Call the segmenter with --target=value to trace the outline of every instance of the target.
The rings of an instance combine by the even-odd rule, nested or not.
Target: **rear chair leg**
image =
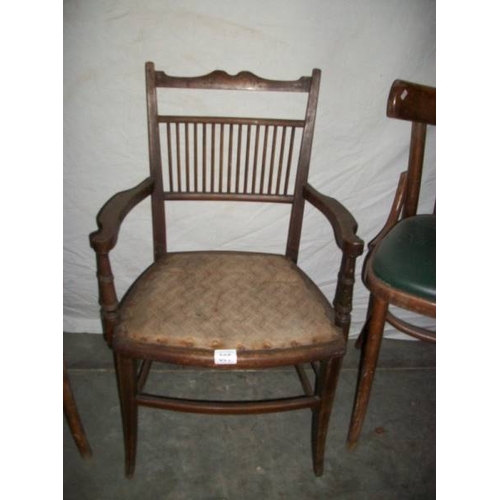
[[[331,359],[321,361],[319,375],[316,380],[316,388],[315,393],[320,399],[320,405],[313,410],[312,429],[312,445],[314,474],[319,477],[323,474],[325,449],[328,426],[331,414],[336,389],[341,365],[342,363],[342,358],[329,358]]]
[[[137,385],[136,370],[136,360],[115,353],[115,365],[120,399],[125,447],[125,473],[127,478],[131,478],[134,473],[137,442],[138,408],[136,400]]]

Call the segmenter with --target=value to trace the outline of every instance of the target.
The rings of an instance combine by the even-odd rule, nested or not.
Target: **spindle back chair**
[[[134,472],[137,437],[138,406],[211,414],[261,413],[309,408],[313,411],[313,459],[315,474],[322,475],[326,434],[339,370],[349,329],[356,258],[362,253],[363,243],[356,235],[357,224],[351,214],[337,200],[321,194],[307,183],[321,72],[313,69],[312,75],[289,81],[267,80],[245,71],[233,76],[218,70],[202,77],[175,77],[156,70],[153,63],[146,63],[146,77],[149,141],[150,176],[134,188],[117,194],[104,205],[97,218],[99,229],[89,236],[96,254],[104,336],[114,352],[125,438],[126,474],[129,478]],[[192,200],[282,203],[290,205],[290,220],[285,255],[249,252],[221,251],[167,252],[166,211],[164,206],[174,201]],[[215,401],[184,399],[146,393],[144,389],[152,361],[225,370],[295,366],[305,391],[303,395],[260,401]],[[158,90],[185,91],[222,91],[244,97],[245,93],[266,92],[272,95],[300,93],[308,97],[302,118],[198,115],[159,113]],[[116,244],[121,221],[134,206],[147,197],[151,198],[154,247],[154,262],[138,279],[120,303],[114,287],[109,252]],[[332,227],[342,257],[333,308],[318,288],[297,266],[304,205],[306,200],[325,214]],[[317,380],[311,386],[304,365],[311,363]]]
[[[304,204],[304,190],[308,174],[319,91],[320,71],[315,69],[311,77],[303,77],[295,81],[276,81],[259,78],[247,71],[232,77],[221,70],[202,77],[185,78],[170,76],[155,70],[152,63],[146,65],[151,177],[155,180],[152,194],[155,248],[157,256],[166,252],[164,201],[177,200],[218,200],[284,203],[293,205],[286,254],[291,260],[297,260]],[[302,93],[308,95],[306,115],[299,119],[243,117],[239,116],[176,116],[159,114],[158,89],[174,89],[244,91]]]

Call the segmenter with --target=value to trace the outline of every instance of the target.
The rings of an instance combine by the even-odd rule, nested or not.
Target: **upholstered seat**
[[[376,237],[368,245],[369,251],[364,263],[363,280],[370,293],[366,322],[355,345],[362,348],[355,399],[348,436],[348,445],[351,449],[357,444],[366,413],[382,340],[385,324],[389,324],[401,332],[426,342],[436,342],[436,332],[432,329],[418,325],[419,321],[407,321],[398,313],[404,310],[431,318],[436,317],[436,214],[417,214],[418,210],[426,141],[427,127],[436,124],[436,88],[396,79],[392,84],[387,101],[387,117],[411,122],[411,132],[408,156],[408,169],[401,174],[392,206],[384,226]]]
[[[388,285],[408,293],[430,300],[436,301],[436,216],[424,214],[411,217],[402,220],[388,233],[374,252],[372,265],[374,274]]]
[[[116,194],[106,202],[97,217],[98,229],[90,235],[90,242],[96,253],[103,333],[113,352],[120,398],[125,444],[125,472],[128,478],[134,474],[138,431],[138,408],[144,406],[167,410],[210,414],[233,415],[291,411],[309,408],[311,412],[311,440],[314,473],[319,477],[323,472],[327,431],[350,324],[356,259],[363,253],[363,241],[356,236],[357,221],[339,201],[316,190],[307,181],[319,91],[320,71],[292,80],[269,80],[244,71],[232,76],[220,69],[199,77],[178,77],[156,70],[153,63],[147,62],[146,69],[150,176],[134,187]],[[289,207],[288,231],[283,255],[219,250],[205,247],[196,252],[171,252],[170,238],[167,249],[167,205],[188,204],[193,201],[202,203],[263,203],[271,210],[279,203]],[[226,371],[294,367],[303,389],[302,394],[286,393],[264,400],[221,400],[174,397],[167,391],[145,391],[152,364],[156,362]],[[110,254],[117,242],[121,223],[130,211],[145,198],[151,198],[154,262],[135,282],[120,301],[114,285]],[[319,210],[331,225],[335,242],[341,254],[333,303],[329,303],[319,289],[297,266],[306,201]],[[192,94],[185,102],[177,101],[184,114],[159,114],[158,93],[167,101],[176,96],[175,88]],[[227,91],[231,103],[226,116],[202,114],[213,106],[213,98]],[[290,116],[287,105],[297,102],[292,93],[307,97],[306,107]],[[276,115],[259,117],[261,108],[270,104]],[[246,102],[249,91],[261,103],[257,106]],[[305,370],[306,364],[312,367],[312,373]]]
[[[334,324],[332,308],[319,290],[295,264],[283,256],[267,254],[222,252],[192,252],[167,254],[150,267],[138,280],[130,290],[121,308],[121,317],[115,337],[118,346],[123,339],[131,339],[144,343],[167,345],[171,347],[189,347],[212,350],[219,349],[257,350],[278,348],[282,349],[329,342],[342,338],[342,332]]]

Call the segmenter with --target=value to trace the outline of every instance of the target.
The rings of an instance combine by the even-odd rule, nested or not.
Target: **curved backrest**
[[[425,148],[427,125],[436,125],[436,88],[401,80],[395,80],[390,91],[387,104],[387,117],[410,121],[412,122],[412,127],[410,145],[406,194],[403,210],[403,218],[411,216],[416,214],[419,197]]]
[[[168,200],[212,200],[287,203],[292,205],[286,255],[297,261],[304,203],[303,188],[307,180],[318,97],[321,70],[313,70],[312,75],[289,81],[267,80],[245,71],[233,76],[219,70],[200,77],[175,77],[156,70],[153,63],[147,62],[146,67],[150,168],[155,185],[152,197],[155,253],[156,258],[167,251],[164,202]],[[276,118],[260,118],[253,116],[214,116],[159,114],[157,89],[241,91],[241,99],[245,101],[245,92],[303,93],[308,95],[304,116],[298,119]]]

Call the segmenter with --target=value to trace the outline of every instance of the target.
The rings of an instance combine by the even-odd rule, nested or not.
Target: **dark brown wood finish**
[[[206,75],[194,77],[179,77],[167,75],[162,71],[155,71],[155,86],[163,88],[197,89],[220,90],[239,90],[262,91],[289,92],[309,92],[310,84],[310,77],[302,77],[295,81],[286,81],[270,80],[259,77],[250,72],[246,71],[239,72],[237,75],[230,75],[224,71],[216,70]],[[147,68],[154,70],[154,63],[146,63]]]
[[[108,200],[99,213],[97,217],[98,230],[90,234],[91,247],[96,251],[98,285],[99,289],[99,300],[101,307],[101,315],[104,336],[109,346],[111,346],[115,324],[118,319],[119,304],[114,284],[114,278],[109,257],[109,253],[116,244],[121,223],[126,216],[135,206],[152,193],[153,183],[152,178],[147,178],[135,187],[118,193]]]
[[[308,201],[316,208],[323,213],[331,225],[337,245],[343,252],[341,266],[339,270],[334,301],[335,319],[337,324],[343,331],[346,340],[350,329],[353,290],[355,281],[355,266],[357,257],[362,254],[364,246],[363,240],[356,236],[357,222],[347,209],[337,200],[320,193],[307,183],[303,189],[304,199]]]
[[[365,337],[362,343],[362,352],[354,403],[349,429],[347,444],[348,448],[354,448],[358,441],[368,406],[371,390],[375,374],[384,329],[386,314],[389,306],[388,302],[379,299],[372,293],[370,303],[370,317],[365,326]]]
[[[283,350],[270,349],[254,351],[242,351],[238,353],[238,369],[245,369],[268,368],[282,366],[293,366],[315,360],[319,360],[331,357],[341,357],[345,352],[345,343],[337,338],[336,341],[326,344],[317,344]],[[139,359],[145,359],[187,366],[194,366],[210,368],[214,368],[213,352],[205,349],[171,347],[121,339],[118,339],[114,344],[124,355],[135,356]],[[232,370],[236,367],[230,365],[221,365],[216,368],[222,370]]]
[[[379,245],[399,221],[417,213],[424,156],[427,126],[436,124],[436,89],[434,88],[396,79],[391,88],[387,104],[387,117],[412,121],[409,154],[408,169],[401,174],[392,206],[385,225],[376,237],[368,245],[369,251],[364,263],[362,279],[370,292],[370,297],[366,322],[356,343],[356,347],[361,347],[361,354],[356,392],[347,441],[348,448],[354,448],[358,442],[367,410],[386,321],[402,332],[425,342],[436,342],[435,332],[409,323],[398,317],[389,310],[390,306],[395,306],[429,317],[436,317],[436,305],[435,301],[416,296],[402,290],[390,286],[378,277],[373,270],[373,257]]]
[[[113,350],[121,404],[126,456],[126,476],[131,477],[134,471],[137,442],[137,418],[139,406],[209,414],[239,414],[287,411],[309,408],[313,411],[312,437],[314,472],[322,475],[326,436],[339,372],[349,328],[356,258],[363,252],[363,242],[356,235],[357,223],[347,209],[336,200],[317,192],[307,182],[319,89],[320,70],[313,70],[312,75],[289,81],[263,79],[249,72],[242,72],[233,76],[219,70],[199,77],[175,77],[156,70],[153,63],[146,63],[146,79],[149,137],[150,177],[134,188],[117,195],[104,205],[98,216],[99,229],[89,236],[97,257],[99,293],[105,339]],[[135,336],[121,327],[126,300],[119,303],[114,285],[109,253],[116,244],[122,220],[133,207],[151,195],[155,267],[172,254],[167,254],[165,205],[173,201],[243,201],[290,204],[291,210],[286,257],[287,266],[294,268],[295,279],[301,281],[320,304],[321,318],[331,318],[332,337],[325,341],[311,340],[296,342],[285,348],[272,347],[268,341],[263,349],[238,348],[238,365],[214,365],[214,349],[194,345],[190,339],[181,346]],[[183,399],[143,392],[152,362],[163,362],[229,371],[237,369],[258,369],[282,366],[296,367],[305,395],[295,395],[262,401],[212,401]],[[186,89],[307,93],[308,98],[304,116],[296,119],[231,116],[177,116],[159,114],[157,90]],[[309,202],[323,213],[331,224],[335,240],[343,257],[333,306],[323,297],[315,285],[296,266],[305,200]],[[305,364],[313,365],[315,382],[312,386],[303,368]]]
[[[408,184],[403,216],[407,217],[416,214],[417,210],[420,189],[423,159],[424,157],[427,125],[436,125],[436,91],[434,87],[426,86],[400,80],[396,80],[392,86],[390,95],[387,102],[387,116],[396,119],[411,121],[412,126],[409,159],[408,164]]]
[[[137,361],[133,358],[126,357],[119,354],[115,353],[115,368],[120,399],[125,449],[125,471],[126,477],[130,478],[133,476],[135,467],[135,458],[137,446],[138,422],[137,383]]]
[[[371,292],[392,305],[405,309],[430,317],[436,318],[436,303],[434,302],[388,286],[374,274],[372,266],[371,258],[367,263],[365,275],[365,282]]]
[[[80,454],[83,458],[87,459],[92,456],[92,451],[89,443],[79,414],[77,405],[75,400],[67,370],[66,364],[63,361],[63,405],[64,413],[72,434],[74,440]]]
[[[398,79],[393,82],[387,102],[387,117],[410,121],[416,123],[422,123],[432,125],[436,125],[436,88]]]
[[[295,130],[304,128],[305,122],[301,120],[279,120],[225,117],[158,116],[158,123],[165,124],[165,133],[167,140],[168,175],[164,195],[164,200],[199,199],[214,199],[237,200],[242,195],[250,201],[293,203],[294,198],[289,189],[295,135]],[[259,140],[263,137],[262,151],[259,150]],[[214,161],[216,150],[218,154],[218,162]],[[246,152],[245,157],[242,156],[243,146]],[[252,148],[252,136],[255,140]],[[211,145],[207,153],[207,144]],[[253,162],[249,161],[252,153]],[[274,167],[278,162],[278,170]]]
[[[302,222],[305,202],[304,195],[304,189],[306,185],[309,171],[312,145],[319,94],[319,89],[321,73],[319,70],[313,70],[311,85],[306,112],[306,119],[298,164],[298,168],[295,186],[294,200],[292,210],[286,254],[292,261],[297,262],[302,228]]]
[[[163,200],[163,181],[161,157],[161,151],[158,121],[158,109],[156,86],[155,82],[156,74],[153,63],[146,63],[146,88],[148,127],[150,169],[150,175],[154,182],[152,196],[151,194],[154,251],[155,260],[165,253],[167,249],[166,232],[165,207]]]
[[[215,414],[229,415],[250,414],[270,413],[274,412],[289,411],[308,408],[314,408],[320,405],[320,399],[312,396],[303,396],[277,399],[271,400],[246,402],[244,401],[212,401],[192,400],[152,395],[142,393],[137,396],[137,401],[139,405],[182,412],[192,413]]]
[[[313,409],[312,436],[313,465],[315,474],[319,477],[323,474],[325,449],[329,422],[331,415],[336,389],[342,361],[342,358],[328,358],[330,359],[321,361],[319,373],[316,379],[315,396],[320,399],[320,404]]]

